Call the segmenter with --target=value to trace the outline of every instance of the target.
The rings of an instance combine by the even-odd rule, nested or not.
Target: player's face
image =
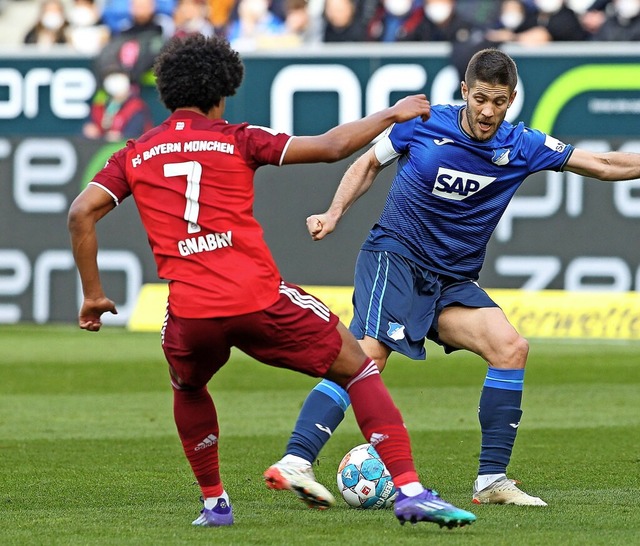
[[[505,118],[507,111],[514,99],[516,94],[515,90],[511,92],[507,85],[494,85],[478,81],[471,87],[467,87],[466,82],[462,82],[462,96],[466,103],[462,124],[465,131],[474,138],[480,141],[486,141],[492,138]]]

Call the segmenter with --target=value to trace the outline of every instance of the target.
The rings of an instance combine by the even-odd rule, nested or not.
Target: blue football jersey
[[[574,148],[540,131],[525,127],[521,122],[515,126],[505,121],[490,140],[483,142],[473,139],[464,132],[461,125],[462,106],[432,105],[430,119],[424,123],[420,118],[394,125],[377,145],[390,145],[399,154],[397,171],[380,217],[363,245],[363,249],[394,251],[433,271],[459,279],[477,279],[485,257],[487,243],[513,195],[528,175],[543,170],[562,170]]]

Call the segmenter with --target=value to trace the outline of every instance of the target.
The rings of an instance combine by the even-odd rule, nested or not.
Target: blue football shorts
[[[356,261],[353,299],[354,315],[349,328],[357,339],[363,339],[365,335],[376,339],[393,350],[413,359],[426,359],[425,339],[429,339],[444,347],[447,354],[457,349],[443,343],[438,336],[438,318],[443,309],[454,304],[472,308],[499,307],[476,282],[469,280],[461,281],[435,273],[394,252],[361,250]]]

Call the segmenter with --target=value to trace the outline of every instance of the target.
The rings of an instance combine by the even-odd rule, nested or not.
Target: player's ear
[[[467,85],[465,81],[462,81],[461,84],[461,95],[463,100],[466,101],[467,101],[468,95],[468,89]]]
[[[507,108],[510,108],[512,104],[515,99],[517,92],[518,91],[514,90],[511,95],[509,99]]]

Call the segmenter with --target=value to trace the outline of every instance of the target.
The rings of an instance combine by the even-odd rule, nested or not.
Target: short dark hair
[[[473,55],[468,64],[465,73],[465,81],[468,87],[472,87],[477,81],[508,86],[511,92],[515,89],[518,79],[517,68],[515,63],[511,57],[499,49],[491,48],[487,48],[479,51]]]
[[[222,98],[234,95],[244,76],[244,66],[238,53],[232,49],[225,38],[217,36],[207,38],[200,34],[196,34],[183,37],[174,37],[163,47],[154,64],[154,74],[156,78],[156,85],[162,102],[172,112],[181,107],[196,107],[205,113],[215,106],[219,105]]]

